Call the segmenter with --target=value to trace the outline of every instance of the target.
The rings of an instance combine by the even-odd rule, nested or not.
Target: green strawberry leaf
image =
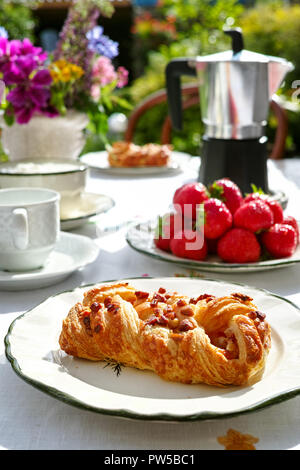
[[[197,208],[197,211],[195,224],[193,228],[195,230],[201,231],[204,229],[205,223],[205,215],[204,204],[200,204]]]
[[[162,216],[158,216],[158,222],[155,231],[155,238],[161,238],[163,234],[163,218]]]
[[[224,200],[227,198],[224,198],[224,188],[221,186],[216,183],[218,182],[214,182],[210,187],[210,196],[213,198],[219,199],[220,200],[224,202]]]
[[[264,194],[266,193],[261,189],[263,188],[258,188],[255,184],[251,184],[252,192],[253,193]],[[247,193],[249,194],[246,194],[246,196],[250,194],[252,193]]]

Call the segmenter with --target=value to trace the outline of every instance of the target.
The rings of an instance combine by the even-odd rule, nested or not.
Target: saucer
[[[66,278],[75,271],[95,261],[99,253],[99,246],[89,238],[84,236],[61,232],[60,233],[59,239],[54,250],[50,255],[46,263],[42,268],[30,271],[22,272],[16,272],[0,271],[0,290],[16,291],[20,290],[35,289],[48,286],[59,282]]]
[[[61,207],[61,230],[71,230],[80,226],[90,218],[110,210],[116,203],[108,196],[100,194],[87,192],[83,192],[78,197],[69,200],[71,202],[65,202]]]

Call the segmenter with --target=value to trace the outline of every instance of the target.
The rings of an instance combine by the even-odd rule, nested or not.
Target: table
[[[22,292],[0,292],[0,335],[2,339],[0,348],[0,449],[21,450],[73,450],[88,450],[93,449],[124,450],[128,449],[221,450],[227,446],[222,437],[226,436],[229,440],[240,439],[252,449],[300,449],[300,396],[257,412],[221,420],[174,424],[124,420],[115,417],[105,416],[75,408],[57,400],[30,386],[15,374],[5,356],[3,340],[10,324],[17,316],[41,302],[51,295],[83,285],[106,280],[135,277],[146,275],[157,277],[190,273],[184,269],[146,257],[134,251],[126,244],[125,237],[128,222],[136,219],[155,216],[168,208],[174,190],[185,182],[196,179],[197,173],[196,166],[188,166],[183,173],[172,177],[122,178],[101,175],[98,171],[91,172],[87,190],[110,195],[115,199],[116,205],[110,212],[72,231],[93,237],[101,249],[98,259],[84,270],[76,272],[63,282],[46,288]],[[300,264],[283,270],[241,274],[223,274],[199,273],[204,277],[214,277],[228,281],[235,281],[267,289],[291,300],[300,306]],[[299,199],[300,195],[300,159],[279,161],[278,163],[269,162],[270,186],[285,192],[289,198],[287,212],[300,219]],[[114,227],[120,225],[119,230]]]

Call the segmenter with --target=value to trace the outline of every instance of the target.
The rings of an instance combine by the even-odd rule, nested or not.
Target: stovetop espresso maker
[[[201,115],[205,128],[201,158],[199,180],[207,186],[220,177],[228,177],[238,184],[244,193],[250,192],[252,183],[268,192],[267,161],[267,138],[265,133],[269,109],[269,103],[273,95],[278,89],[287,73],[295,67],[285,59],[255,53],[244,49],[244,43],[241,30],[237,28],[223,31],[232,37],[232,50],[205,56],[199,56],[195,58],[181,58],[172,60],[166,67],[166,78],[169,112],[173,128],[182,130],[182,118],[181,75],[197,76],[199,87]]]

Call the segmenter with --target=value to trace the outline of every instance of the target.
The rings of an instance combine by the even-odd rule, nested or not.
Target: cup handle
[[[28,215],[26,209],[18,208],[13,211],[13,219],[12,223],[13,233],[13,240],[15,247],[20,250],[25,250],[28,246],[29,239],[28,220]]]

